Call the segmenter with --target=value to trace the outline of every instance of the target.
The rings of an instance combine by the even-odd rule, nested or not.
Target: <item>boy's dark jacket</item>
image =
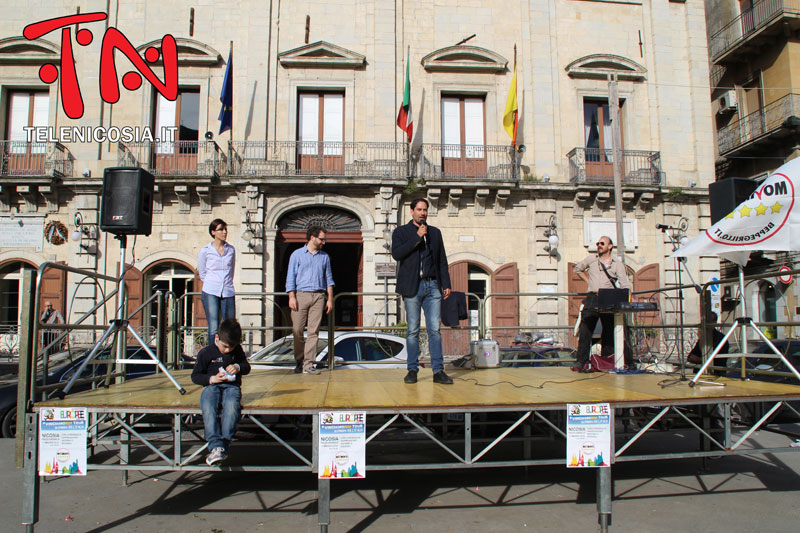
[[[241,386],[241,376],[250,373],[251,367],[240,345],[227,354],[222,354],[214,343],[201,350],[198,354],[195,366],[191,375],[191,379],[195,384],[203,386],[208,386],[210,377],[217,374],[220,368],[224,368],[231,364],[238,364],[240,369],[236,376],[235,381],[225,383]]]

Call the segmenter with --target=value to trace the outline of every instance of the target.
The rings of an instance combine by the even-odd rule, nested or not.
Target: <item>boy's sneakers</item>
[[[305,369],[303,370],[303,374],[312,374],[317,375],[315,374],[319,374],[322,372],[320,370],[312,366],[307,369]]]
[[[224,449],[220,447],[214,449],[207,455],[206,460],[207,465],[212,466],[216,464],[220,463],[226,459],[227,455]]]

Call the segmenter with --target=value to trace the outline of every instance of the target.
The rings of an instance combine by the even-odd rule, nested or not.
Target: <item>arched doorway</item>
[[[193,268],[181,262],[168,260],[155,263],[143,271],[143,296],[145,300],[149,298],[159,290],[166,294],[170,292],[174,295],[175,300],[183,302],[180,308],[180,313],[177,319],[179,328],[192,323],[195,303],[195,298],[183,298],[186,293],[196,292],[195,285],[196,274]],[[144,317],[144,331],[150,335],[146,338],[151,338],[158,326],[157,304],[154,300],[148,307]],[[184,346],[186,341],[183,336],[179,336],[179,353],[185,353]],[[208,343],[200,343],[204,346]]]
[[[363,288],[363,243],[360,220],[354,213],[341,209],[322,206],[310,206],[287,212],[278,222],[278,233],[276,237],[274,266],[275,286],[276,292],[285,290],[289,258],[294,251],[305,245],[307,228],[316,225],[324,227],[328,236],[323,250],[330,256],[335,286],[334,295],[344,292],[361,292]],[[335,310],[335,326],[340,327],[351,327],[363,325],[362,298],[357,296],[346,296],[337,299]],[[287,296],[281,296],[276,299],[281,312],[275,314],[275,326],[290,327],[291,322]],[[327,327],[329,317],[323,316],[323,327]],[[288,331],[284,330],[275,337],[286,335]]]
[[[0,264],[0,354],[8,355],[19,353],[19,339],[20,313],[24,296],[22,289],[22,281],[25,271],[35,269],[36,265],[20,260],[12,260]],[[64,315],[63,295],[61,300],[53,300],[54,308],[59,309]]]
[[[490,291],[492,274],[489,269],[480,263],[467,261],[458,261],[449,265],[449,272],[451,280],[451,287],[453,291],[475,294],[483,300]],[[443,353],[447,355],[464,355],[469,353],[469,341],[478,340],[478,330],[442,330]],[[469,318],[459,322],[459,327],[477,327],[479,323],[479,302],[476,298],[467,296],[467,305]],[[492,317],[492,299],[486,302],[486,313],[487,317]]]

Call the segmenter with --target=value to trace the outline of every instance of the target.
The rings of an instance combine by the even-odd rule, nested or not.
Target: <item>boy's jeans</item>
[[[201,407],[203,415],[205,434],[209,451],[218,448],[223,448],[226,452],[233,438],[241,409],[241,390],[239,386],[225,383],[207,385],[203,390],[201,396]],[[219,416],[219,407],[221,403],[222,409],[221,416]]]

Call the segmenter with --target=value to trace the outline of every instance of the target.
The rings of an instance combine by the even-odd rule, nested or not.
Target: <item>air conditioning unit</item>
[[[718,109],[717,114],[723,114],[737,111],[737,94],[735,90],[727,90],[722,96],[717,99],[718,105]]]

